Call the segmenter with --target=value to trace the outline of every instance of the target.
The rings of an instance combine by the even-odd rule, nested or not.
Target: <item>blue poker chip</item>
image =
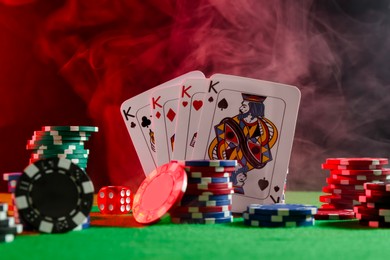
[[[300,204],[288,204],[276,203],[278,204],[265,205],[255,204],[251,204],[247,207],[247,211],[251,214],[276,215],[284,216],[297,215],[313,215],[317,213],[318,208],[314,206],[310,205]]]
[[[232,200],[232,196],[231,194],[219,195],[187,195],[185,194],[182,199],[181,201],[183,202],[196,200],[197,201],[207,201],[224,200]]]
[[[218,224],[229,223],[233,222],[233,216],[229,216],[231,217],[212,218],[199,219],[185,218],[181,218],[171,217],[171,222],[177,224]]]
[[[191,184],[201,184],[218,183],[226,183],[230,182],[230,177],[215,177],[217,178],[212,177],[208,177],[194,178],[190,177],[189,179],[188,177],[188,183]]]
[[[182,201],[177,205],[180,206],[200,207],[213,206],[228,206],[232,204],[232,200],[214,200],[204,201],[194,200],[191,200],[187,201]]]
[[[205,167],[203,166],[216,167],[236,167],[237,165],[237,160],[187,160],[183,162],[185,166],[198,166]]]
[[[255,220],[271,222],[279,222],[298,221],[309,221],[313,219],[313,215],[293,215],[289,216],[273,215],[249,214],[251,213],[245,212],[243,212],[243,218],[246,220]]]
[[[231,217],[232,215],[231,211],[225,211],[223,212],[211,212],[203,213],[199,212],[189,213],[184,213],[174,212],[176,213],[171,212],[170,214],[172,218],[200,219],[215,218],[222,218]]]
[[[248,220],[244,219],[244,224],[248,226],[261,227],[297,227],[314,226],[315,224],[315,219],[314,219],[307,221],[296,221],[276,222],[263,221],[255,220]]]

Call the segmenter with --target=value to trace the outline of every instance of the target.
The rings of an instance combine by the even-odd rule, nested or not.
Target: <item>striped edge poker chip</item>
[[[177,163],[171,162],[158,167],[150,173],[142,183],[134,196],[133,209],[132,209],[134,218],[138,223],[147,224],[155,222],[158,220],[174,206],[183,196],[187,186],[187,176],[182,166]]]
[[[27,224],[37,230],[44,233],[64,233],[72,230],[84,222],[91,210],[93,202],[94,189],[93,184],[89,178],[81,168],[67,159],[57,158],[47,158],[36,162],[27,166],[20,177],[15,192],[15,202],[22,223]]]
[[[381,165],[388,164],[388,158],[376,158],[366,157],[363,157],[359,158],[330,158],[326,159],[326,164],[346,165]]]
[[[285,216],[294,215],[312,215],[317,213],[317,207],[311,205],[299,204],[286,204],[276,203],[278,204],[265,205],[255,204],[251,204],[247,207],[247,211],[252,214],[256,213],[260,214],[279,215]]]

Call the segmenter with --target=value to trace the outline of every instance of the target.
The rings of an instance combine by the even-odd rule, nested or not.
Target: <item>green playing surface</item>
[[[0,260],[27,259],[153,259],[298,259],[381,259],[388,258],[389,253],[390,229],[375,229],[359,226],[356,220],[348,221],[317,221],[315,227],[285,228],[261,228],[244,226],[241,218],[235,218],[234,223],[228,224],[204,225],[184,225],[171,224],[169,217],[164,217],[159,223],[141,228],[120,228],[92,227],[86,230],[70,232],[65,234],[46,234],[20,235],[16,237],[14,242],[0,244]],[[300,203],[313,204],[319,206],[318,197],[321,193],[311,192],[288,192],[286,196],[287,203]]]

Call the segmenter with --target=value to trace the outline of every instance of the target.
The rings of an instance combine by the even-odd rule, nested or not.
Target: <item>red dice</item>
[[[97,202],[99,210],[103,214],[126,214],[130,212],[132,204],[132,194],[129,188],[122,186],[105,186],[100,189],[97,198]]]

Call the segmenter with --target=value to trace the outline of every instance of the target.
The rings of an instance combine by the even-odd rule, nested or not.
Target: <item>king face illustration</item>
[[[275,144],[278,138],[278,131],[275,125],[270,120],[265,117],[265,108],[264,101],[266,97],[242,93],[243,100],[239,109],[239,114],[232,117],[223,118],[220,123],[214,126],[216,137],[213,139],[208,148],[208,155],[210,159],[229,160],[237,160],[239,166],[236,171],[232,174],[232,181],[234,185],[236,193],[244,193],[243,187],[248,173],[253,169],[260,169],[266,166],[272,159],[271,149]]]

